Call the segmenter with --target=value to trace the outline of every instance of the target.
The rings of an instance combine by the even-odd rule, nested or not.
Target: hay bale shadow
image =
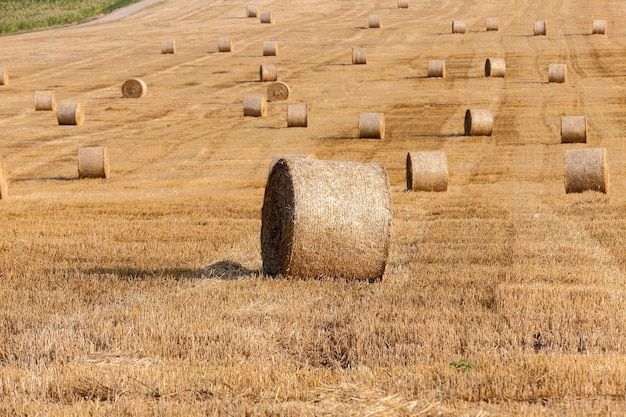
[[[260,270],[254,270],[246,268],[240,263],[228,260],[221,260],[223,261],[218,261],[208,266],[202,270],[202,278],[210,278],[224,280],[235,280],[252,275],[258,275],[263,272]]]
[[[148,269],[142,269],[130,267],[111,267],[109,268],[99,267],[80,271],[83,273],[90,275],[101,275],[129,280],[136,280],[161,279],[164,277],[171,278],[175,280],[194,279],[199,279],[203,277],[204,269],[180,268]]]

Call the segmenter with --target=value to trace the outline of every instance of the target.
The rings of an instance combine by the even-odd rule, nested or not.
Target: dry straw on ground
[[[0,199],[6,199],[8,195],[8,182],[5,169],[4,162],[1,158],[0,160]]]
[[[606,34],[606,20],[593,20],[592,29],[592,34]]]
[[[279,81],[270,84],[267,89],[267,100],[271,102],[272,101],[280,101],[287,100],[289,96],[290,92],[290,88],[286,83]]]
[[[429,60],[428,65],[428,77],[440,77],[442,78],[446,76],[446,71],[445,60]]]
[[[384,113],[379,113],[368,112],[364,113],[361,113],[359,123],[359,138],[363,138],[384,139],[385,133],[385,122]]]
[[[280,275],[302,279],[328,277],[374,281],[382,279],[388,256],[392,217],[389,184],[385,170],[378,164],[318,160],[299,158],[280,159],[274,166],[268,178],[262,211],[261,242],[263,269],[268,276]]]
[[[134,78],[125,81],[122,86],[122,94],[124,98],[140,98],[144,96],[147,92],[147,85],[142,79]]]
[[[561,119],[561,143],[586,143],[587,139],[587,120],[586,116],[563,116]]]
[[[453,20],[452,23],[452,33],[464,34],[466,30],[466,22],[462,20]]]
[[[409,7],[409,3],[408,0],[398,0],[397,2],[398,8],[407,8]]]
[[[101,147],[83,147],[78,150],[78,170],[79,178],[109,178],[109,164],[107,147],[103,146]]]
[[[278,54],[278,45],[277,41],[264,41],[263,44],[263,56],[277,56]]]
[[[257,117],[265,117],[267,112],[267,99],[263,96],[245,96],[243,104],[243,112],[244,116]]]
[[[485,77],[505,77],[506,71],[506,64],[505,59],[501,58],[488,58],[485,63]]]
[[[445,152],[441,151],[423,151],[419,152],[408,152],[406,160],[406,174],[407,190],[422,191],[446,191],[448,186],[448,171],[447,158]]]
[[[164,54],[175,54],[176,50],[175,40],[173,39],[166,39],[161,41],[161,53]]]
[[[262,11],[260,15],[260,22],[264,24],[272,24],[275,22],[274,13],[270,11]]]
[[[565,83],[567,80],[567,68],[566,64],[549,64],[549,71],[548,82]]]
[[[233,52],[234,50],[234,44],[232,38],[228,36],[229,37],[220,37],[218,40],[218,51],[221,52]]]
[[[35,111],[56,111],[56,99],[54,91],[47,90],[45,91],[35,91]]]
[[[83,124],[84,120],[84,111],[83,107],[81,103],[62,102],[57,105],[57,120],[59,125],[79,125]]]
[[[8,85],[9,81],[9,77],[8,70],[5,68],[0,68],[0,85]]]
[[[585,149],[566,150],[565,154],[564,163],[564,176],[566,193],[578,193],[590,190],[608,194],[609,192],[610,179],[606,148],[589,148]]]
[[[491,136],[494,122],[492,112],[486,109],[467,109],[465,114],[464,131],[465,136]]]
[[[366,49],[364,48],[352,48],[352,64],[355,65],[362,65],[366,64],[367,60],[366,59]]]
[[[371,28],[381,28],[381,20],[379,15],[369,15],[368,23],[368,27]]]
[[[289,104],[287,107],[287,113],[286,118],[288,127],[308,127],[308,108],[307,104]]]
[[[248,5],[246,11],[246,16],[249,18],[257,18],[259,14],[259,8],[256,6],[252,5]]]
[[[492,17],[486,19],[486,30],[489,31],[498,31],[499,29],[499,18]]]
[[[278,78],[278,72],[276,64],[261,64],[259,70],[259,77],[261,82],[276,81]]]
[[[547,35],[547,24],[546,20],[541,20],[539,21],[534,21],[533,26],[533,34],[536,36],[544,35],[543,36]]]

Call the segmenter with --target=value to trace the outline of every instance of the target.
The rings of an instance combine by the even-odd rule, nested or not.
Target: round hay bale
[[[428,77],[440,77],[442,78],[446,76],[446,73],[445,60],[429,60],[428,65]]]
[[[133,78],[128,80],[123,83],[122,88],[122,94],[124,98],[140,98],[144,96],[147,92],[147,87],[146,83],[142,80],[137,78]]]
[[[261,82],[276,81],[278,77],[277,66],[276,64],[260,64],[259,74]]]
[[[273,24],[275,20],[274,21],[274,16],[273,12],[267,11],[262,11],[260,17],[260,22],[264,24]]]
[[[366,64],[366,49],[364,48],[352,48],[352,64],[355,65],[362,65]]]
[[[8,85],[9,81],[9,74],[7,69],[5,68],[0,68],[0,85]]]
[[[287,127],[308,127],[308,108],[307,104],[289,104],[287,107]]]
[[[267,112],[267,102],[265,97],[261,96],[245,96],[243,104],[243,108],[244,116],[255,117],[265,117]]]
[[[267,97],[268,101],[280,101],[288,99],[290,92],[290,88],[286,83],[279,81],[270,84],[267,89]]]
[[[79,178],[109,178],[109,165],[107,148],[103,146],[100,147],[87,147],[79,148],[78,153],[78,168]]]
[[[59,125],[79,125],[83,124],[84,120],[84,110],[82,104],[78,103],[62,102],[57,105],[57,119]]]
[[[221,52],[233,52],[234,50],[234,45],[233,41],[231,37],[220,37],[218,40],[218,51]]]
[[[35,91],[35,111],[56,111],[56,100],[54,91]]]
[[[610,187],[610,176],[606,148],[588,148],[586,149],[566,150],[564,160],[564,176],[566,193],[579,193],[590,190],[608,194]]]
[[[459,20],[453,20],[452,23],[452,33],[455,33],[464,34],[466,30],[466,25],[465,21]]]
[[[6,199],[8,196],[8,182],[5,169],[3,160],[0,160],[0,199]]]
[[[176,50],[175,41],[172,39],[166,39],[161,41],[161,50],[162,54],[175,54]]]
[[[491,58],[486,60],[485,65],[485,77],[505,77],[506,69],[506,64],[505,59],[501,58]]]
[[[397,2],[398,8],[403,9],[401,8],[407,9],[405,8],[409,8],[409,4],[408,0],[398,0]]]
[[[563,116],[561,119],[561,143],[586,143],[587,127],[587,120],[586,116]]]
[[[543,36],[547,35],[547,24],[546,20],[541,20],[539,21],[534,21],[533,26],[533,34],[536,36]]]
[[[406,167],[406,172],[407,190],[420,191],[433,191],[438,192],[447,191],[448,183],[448,173],[447,158],[445,152],[441,151],[424,151],[422,152],[410,152],[407,154]]]
[[[284,159],[288,159],[297,158],[304,159],[308,158],[313,159],[317,159],[315,154],[311,154],[307,155],[303,154],[281,154],[283,155],[278,155],[273,158],[270,164],[269,168],[268,175],[272,173],[271,172],[273,168],[279,160]]]
[[[264,41],[263,44],[263,56],[277,56],[278,54],[278,45],[277,41]]]
[[[493,129],[493,123],[494,123],[492,114],[490,110],[482,109],[467,109],[465,114],[464,131],[465,136],[491,136]]]
[[[486,30],[489,31],[498,31],[499,29],[499,18],[495,18],[493,17],[491,18],[487,18],[486,21]]]
[[[363,138],[384,139],[385,133],[385,119],[383,113],[369,113],[361,113],[359,123],[359,138]]]
[[[388,178],[383,167],[377,164],[366,164],[351,162],[318,160],[306,158],[282,158],[274,165],[267,182],[262,210],[261,247],[264,273],[271,276],[281,275],[286,277],[302,279],[326,277],[375,281],[382,279],[388,257],[392,219],[391,202]]]
[[[567,68],[566,64],[549,64],[549,82],[564,83],[567,81]]]
[[[593,20],[592,30],[592,34],[606,34],[606,20]]]
[[[369,18],[368,23],[368,27],[371,28],[381,28],[381,20],[379,16],[377,15],[370,15]]]
[[[256,6],[252,5],[248,5],[247,8],[246,12],[246,16],[249,18],[257,18],[259,14],[259,8]]]

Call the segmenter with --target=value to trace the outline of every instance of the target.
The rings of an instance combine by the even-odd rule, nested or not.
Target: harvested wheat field
[[[5,168],[8,191],[0,200],[0,333],[0,416],[98,416],[394,416],[618,416],[626,414],[626,6],[622,0],[410,1],[409,8],[398,8],[397,0],[271,0],[257,6],[274,14],[273,25],[248,17],[246,1],[164,0],[120,20],[5,36],[0,49],[0,67],[10,71],[10,83],[0,86],[0,156]],[[376,281],[325,278],[293,279],[264,276],[261,252],[261,213],[269,165],[277,155],[315,155],[316,159],[381,164],[389,176],[393,222],[384,277]],[[611,182],[610,192],[565,193],[564,156],[566,150],[605,147]],[[445,192],[406,191],[406,154],[441,150],[447,156],[448,186]],[[259,81],[259,66],[276,63],[280,80],[291,87],[288,100],[268,102],[266,117],[244,117],[242,104],[246,96],[265,96],[268,84]],[[59,126],[54,113],[34,110],[34,92],[53,91],[58,102],[82,103],[84,123]],[[110,177],[79,179],[76,156],[80,147],[107,147]],[[463,136],[466,109],[489,109],[493,116],[492,136]],[[587,143],[560,143],[561,116],[586,115]],[[358,139],[360,113],[384,113],[385,139]],[[307,128],[287,128],[286,110],[293,103],[307,103]],[[124,98],[119,87],[131,77],[145,81],[148,93],[137,99]],[[484,63],[486,59],[506,59],[506,77],[484,77]],[[549,64],[567,64],[567,82],[548,83]],[[446,60],[446,78],[428,78],[429,60]],[[219,53],[216,40],[227,35],[237,42],[232,53]],[[367,49],[367,65],[352,65],[351,48]],[[263,56],[262,44],[269,39],[280,44],[279,56]],[[533,36],[535,20],[549,21],[547,36]],[[591,35],[594,19],[606,20],[606,35]],[[161,54],[161,40],[176,40],[176,54]],[[453,19],[466,21],[465,34],[450,33]],[[380,29],[368,29],[368,16],[377,14],[384,23]],[[499,18],[498,31],[486,31],[487,18]],[[336,258],[355,261],[348,251]]]

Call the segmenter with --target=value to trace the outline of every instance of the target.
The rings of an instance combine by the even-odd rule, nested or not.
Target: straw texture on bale
[[[533,26],[533,34],[536,36],[544,35],[543,36],[547,35],[547,23],[544,19],[539,21],[534,21]]]
[[[278,78],[278,72],[276,64],[260,64],[259,75],[261,82],[276,81]]]
[[[606,20],[593,20],[592,30],[592,34],[606,34]]]
[[[485,77],[505,77],[506,71],[506,64],[505,59],[501,58],[488,58],[485,63]]]
[[[0,160],[0,199],[6,199],[8,196],[8,179],[7,181],[6,173],[3,160]]]
[[[56,111],[56,99],[54,91],[48,91],[35,91],[35,111]]]
[[[308,108],[307,104],[289,104],[287,107],[287,127],[308,127]]]
[[[271,276],[281,275],[286,277],[302,279],[326,277],[375,281],[382,280],[388,257],[392,218],[389,184],[385,170],[378,164],[318,160],[306,158],[283,158],[275,164],[268,178],[262,210],[261,245],[264,273]]]
[[[8,85],[9,81],[9,77],[8,70],[5,68],[0,68],[0,85]]]
[[[175,54],[176,50],[175,40],[171,39],[161,40],[161,50],[162,54]]]
[[[398,8],[407,8],[409,7],[409,3],[408,0],[398,0],[397,4],[398,6]]]
[[[79,178],[109,178],[109,165],[107,147],[85,147],[78,150],[78,168]]]
[[[362,65],[366,64],[366,49],[364,48],[352,48],[352,64],[355,65]]]
[[[494,123],[492,114],[490,110],[482,109],[467,109],[465,114],[464,131],[465,136],[491,136],[493,129],[493,123]]]
[[[303,154],[281,154],[283,155],[278,155],[273,158],[269,166],[269,170],[268,175],[272,173],[271,172],[273,168],[279,160],[284,159],[294,159],[292,158],[300,159],[304,159],[308,158],[313,159],[317,159],[315,154],[311,154],[307,155]]]
[[[445,60],[429,60],[428,65],[428,77],[442,77],[442,78],[446,76],[446,73]]]
[[[264,41],[263,44],[263,56],[277,56],[278,54],[278,45],[277,41]]]
[[[563,116],[561,119],[561,143],[586,143],[587,135],[587,120],[586,116]]]
[[[548,80],[549,82],[564,83],[567,81],[567,68],[566,64],[549,64],[549,75]]]
[[[487,18],[486,21],[486,30],[489,31],[498,31],[499,29],[499,18],[495,18],[491,17],[493,18]]]
[[[586,149],[566,150],[564,160],[564,176],[566,193],[578,193],[590,190],[608,194],[610,187],[610,176],[606,148],[588,148]]]
[[[84,111],[83,107],[80,103],[60,102],[57,107],[57,119],[59,125],[81,125],[84,121]]]
[[[286,83],[279,81],[270,84],[267,89],[267,101],[278,101],[287,100],[290,93],[290,88]]]
[[[407,190],[431,191],[440,192],[446,191],[448,186],[448,173],[447,158],[445,152],[441,151],[424,151],[422,152],[408,152],[406,162],[406,172]]]
[[[246,16],[249,18],[257,18],[259,13],[259,8],[256,6],[252,5],[248,5],[247,8],[246,12]]]
[[[144,96],[147,92],[147,86],[145,82],[140,79],[134,78],[128,80],[123,83],[122,88],[122,94],[124,98],[140,98]]]
[[[274,17],[274,13],[269,11],[262,11],[260,15],[260,22],[264,24],[273,24],[275,21]]]
[[[452,33],[455,33],[464,34],[466,30],[466,25],[465,21],[459,20],[453,20],[452,23]]]
[[[220,37],[218,40],[218,51],[221,52],[233,52],[234,50],[234,45],[233,41],[231,37]]]
[[[371,113],[361,113],[359,123],[359,138],[363,138],[384,139],[385,133],[385,119],[383,113]]]
[[[265,97],[261,96],[246,96],[244,99],[243,108],[244,116],[257,117],[265,117],[267,112],[267,101]]]
[[[379,16],[377,15],[370,15],[369,18],[368,23],[368,27],[371,28],[381,28],[381,20]]]

